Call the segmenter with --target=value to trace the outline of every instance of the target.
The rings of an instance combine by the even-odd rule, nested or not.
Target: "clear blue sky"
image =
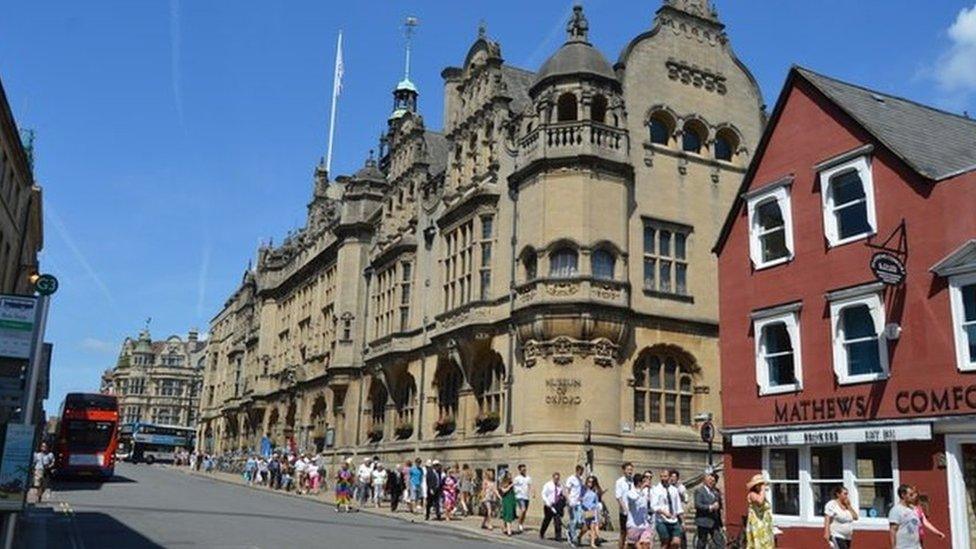
[[[324,151],[335,39],[340,27],[345,31],[345,80],[340,105],[334,174],[357,169],[383,129],[391,106],[391,89],[403,74],[401,21],[412,14],[422,21],[415,42],[413,78],[421,90],[420,105],[429,128],[440,128],[442,115],[440,71],[447,65],[460,65],[482,18],[509,63],[535,70],[561,43],[570,0],[468,2],[446,1],[266,1],[204,2],[181,0],[52,1],[11,3],[0,20],[0,74],[20,127],[36,129],[36,177],[44,188],[45,244],[41,265],[63,282],[53,304],[47,339],[55,343],[51,411],[67,391],[97,389],[101,371],[112,365],[123,337],[137,333],[148,316],[156,338],[206,325],[238,283],[260,240],[280,237],[303,221],[314,165]],[[758,78],[768,105],[774,102],[789,66],[795,62],[831,75],[957,111],[976,111],[976,12],[972,0],[821,0],[717,1],[735,51]],[[630,38],[649,28],[660,0],[586,0],[592,40],[613,62]]]

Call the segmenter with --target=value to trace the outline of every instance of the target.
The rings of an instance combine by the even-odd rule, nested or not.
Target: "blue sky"
[[[391,89],[403,74],[402,19],[415,14],[421,22],[415,41],[413,79],[421,90],[420,105],[429,128],[441,127],[441,69],[461,64],[483,18],[509,63],[535,70],[563,41],[563,27],[573,4],[567,0],[468,2],[444,1],[267,1],[205,2],[181,0],[53,0],[10,4],[0,20],[0,75],[19,126],[36,130],[36,178],[44,188],[45,238],[42,267],[60,278],[62,286],[53,303],[47,338],[55,343],[51,411],[68,391],[97,389],[100,372],[112,365],[123,337],[137,333],[149,316],[154,337],[185,333],[192,325],[203,329],[235,287],[261,239],[280,238],[303,221],[314,165],[325,149],[336,32],[344,28],[345,80],[339,111],[333,173],[358,169],[383,128],[391,107]],[[976,7],[971,0],[820,0],[717,1],[735,51],[759,80],[767,103],[773,104],[789,66],[795,62],[828,74],[955,111],[976,112]],[[591,28],[591,40],[613,61],[631,38],[649,28],[660,0],[591,0],[584,2]]]

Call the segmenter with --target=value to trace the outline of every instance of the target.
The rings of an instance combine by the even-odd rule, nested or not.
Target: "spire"
[[[567,42],[579,42],[588,43],[588,32],[589,28],[588,21],[583,13],[583,6],[577,3],[573,8],[573,13],[567,25]]]
[[[485,19],[480,19],[478,27],[478,38],[483,39],[487,37],[487,25]]]
[[[663,5],[710,22],[719,23],[718,12],[710,0],[664,0]]]
[[[391,116],[391,119],[399,118],[408,112],[415,112],[416,110],[418,91],[414,84],[410,79],[410,68],[412,44],[412,39],[419,21],[416,17],[411,16],[406,18],[404,25],[404,30],[406,41],[405,70],[403,80],[399,82],[394,91],[394,110]]]

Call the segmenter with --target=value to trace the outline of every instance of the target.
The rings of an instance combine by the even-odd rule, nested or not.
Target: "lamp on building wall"
[[[883,333],[885,338],[889,340],[898,340],[902,332],[901,326],[897,323],[888,323],[884,328]]]

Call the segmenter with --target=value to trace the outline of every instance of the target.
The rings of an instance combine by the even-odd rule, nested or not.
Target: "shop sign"
[[[20,359],[29,359],[31,350],[35,323],[36,298],[24,296],[0,295],[0,357],[6,357]]]
[[[931,424],[921,424],[885,426],[865,428],[842,428],[778,431],[755,433],[741,433],[732,435],[732,447],[738,447],[812,445],[857,443],[890,442],[913,440],[930,440],[932,436]]]
[[[33,442],[35,437],[35,425],[7,424],[3,448],[3,454],[0,460],[0,511],[18,511],[22,509],[26,498],[26,494],[30,487],[30,480]]]
[[[581,404],[581,396],[578,394],[581,389],[581,380],[573,378],[550,378],[545,381],[548,393],[545,398],[546,404],[561,406],[575,406]]]
[[[878,252],[873,255],[870,262],[870,267],[877,280],[887,285],[897,286],[903,283],[906,276],[906,269],[904,263],[896,256],[887,252]]]

